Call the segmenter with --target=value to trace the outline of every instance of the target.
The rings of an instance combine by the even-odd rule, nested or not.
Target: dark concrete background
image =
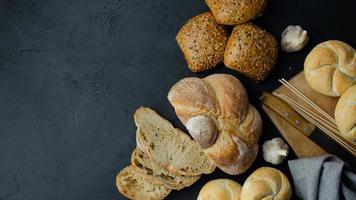
[[[87,199],[125,199],[117,192],[114,180],[120,169],[129,164],[130,153],[135,147],[135,129],[132,114],[141,105],[148,106],[156,110],[178,127],[183,128],[166,98],[167,92],[176,81],[187,76],[204,76],[215,73],[229,73],[239,78],[246,87],[252,102],[261,112],[264,119],[264,129],[261,141],[280,135],[260,108],[258,98],[264,90],[270,91],[278,86],[277,79],[281,77],[289,78],[301,70],[304,58],[313,46],[322,41],[330,39],[340,39],[356,47],[356,1],[352,0],[270,0],[267,11],[256,22],[278,38],[283,29],[290,24],[300,24],[309,31],[311,39],[306,48],[300,52],[291,54],[281,53],[275,69],[267,80],[257,85],[238,74],[221,66],[201,74],[194,74],[189,71],[175,41],[175,34],[187,19],[208,9],[202,0],[96,0],[0,0],[0,200],[48,200],[67,199],[72,200]],[[239,176],[229,176],[218,170],[210,175],[205,175],[191,187],[171,194],[167,199],[196,199],[199,190],[208,180],[221,177],[232,178],[242,184],[246,177],[259,166],[267,165],[259,154],[257,161],[247,173]],[[312,136],[315,141],[330,152],[336,154],[355,167],[355,159],[328,138],[318,131]],[[285,162],[278,167],[289,176],[289,171]],[[296,158],[293,152],[288,159]]]

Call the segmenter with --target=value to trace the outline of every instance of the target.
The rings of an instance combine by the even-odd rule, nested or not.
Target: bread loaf
[[[201,177],[199,176],[178,176],[171,173],[167,170],[159,166],[155,163],[143,152],[138,149],[135,149],[132,154],[131,159],[131,164],[137,168],[144,174],[146,175],[149,180],[150,178],[150,182],[154,183],[158,185],[162,185],[170,189],[179,190],[185,187],[187,187],[191,185],[195,182]]]
[[[163,200],[171,191],[171,190],[163,186],[158,185],[154,184],[148,180],[145,176],[137,171],[133,166],[129,166],[120,171],[116,178],[116,185],[121,194],[125,196],[130,199],[137,200]]]
[[[190,139],[189,136],[180,130],[173,127],[172,124],[149,108],[141,107],[136,112],[134,116],[137,129],[136,137],[140,148],[142,148],[153,161],[163,168],[176,175],[194,176],[204,174],[208,174],[214,171],[215,167],[214,163],[211,160],[202,150],[198,143]]]
[[[214,15],[218,23],[228,25],[234,25],[244,23],[259,16],[265,9],[267,4],[267,0],[205,0],[206,4],[207,4]]]
[[[264,199],[283,200],[290,200],[292,192],[291,186],[287,177],[280,171],[276,169],[268,167],[261,167],[251,174],[246,180],[242,187],[241,196],[241,200],[260,200]]]
[[[251,165],[255,159],[258,151],[258,140],[260,136],[262,128],[262,121],[260,116],[256,109],[248,102],[248,98],[245,89],[238,79],[230,75],[224,74],[216,74],[201,79],[192,77],[183,79],[176,83],[171,89],[168,95],[168,99],[173,106],[178,117],[185,126],[194,119],[196,124],[190,125],[188,127],[192,126],[198,129],[201,121],[205,119],[207,123],[213,123],[210,127],[216,127],[206,130],[206,126],[199,130],[194,130],[194,138],[205,138],[199,142],[209,141],[208,144],[204,144],[204,150],[214,161],[217,166],[225,172],[229,174],[240,174],[247,170]],[[200,133],[202,137],[197,137]]]
[[[229,179],[215,179],[217,180],[208,181],[210,182],[206,183],[200,191],[197,200],[240,200],[241,190],[241,185],[234,181]]]
[[[309,53],[305,60],[304,65],[304,71],[306,79],[310,87],[316,91],[320,93],[325,95],[338,97],[350,87],[356,84],[356,54],[355,50],[349,45],[343,42],[335,40],[330,40],[319,44]]]
[[[219,63],[223,61],[223,57],[228,35],[228,34],[224,27],[216,22],[214,17],[211,12],[206,12],[192,18],[181,28],[176,37],[177,42],[179,46],[182,51],[187,62],[188,66],[192,72],[198,72],[206,70],[216,66]]]
[[[247,24],[236,25],[227,43],[226,48],[224,55],[224,63],[227,67],[237,71],[252,79],[256,81],[260,81],[264,80],[271,71],[276,63],[278,55],[278,44],[274,36],[257,26],[251,23],[245,23]]]
[[[342,95],[339,100],[336,106],[335,113],[335,117],[336,123],[338,126],[341,134],[346,138],[350,140],[355,143],[356,141],[356,85],[355,85],[346,90]]]

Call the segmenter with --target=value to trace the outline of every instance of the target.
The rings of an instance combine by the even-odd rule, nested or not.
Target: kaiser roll
[[[352,141],[352,142],[356,142],[356,85],[355,85],[346,90],[342,95],[339,100],[336,106],[335,113],[335,117],[336,123],[338,126],[341,134],[346,138]]]
[[[217,180],[208,181],[210,182],[206,183],[200,191],[197,200],[240,200],[241,190],[241,185],[234,181],[229,179],[215,179]]]
[[[312,50],[306,58],[304,65],[304,71],[306,79],[310,87],[316,91],[322,94],[329,96],[340,96],[350,87],[356,83],[356,54],[355,50],[349,45],[341,41],[334,40],[330,40],[319,44]]]
[[[287,177],[280,171],[276,169],[268,167],[261,167],[251,174],[247,179],[243,185],[241,193],[241,200],[260,200],[264,199],[283,200],[290,200],[292,192],[291,186]]]

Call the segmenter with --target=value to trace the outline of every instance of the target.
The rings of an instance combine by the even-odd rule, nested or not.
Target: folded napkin
[[[303,200],[338,200],[342,199],[349,200],[356,200],[356,174],[353,173],[348,165],[334,155],[325,155],[323,156],[304,159],[300,159],[288,161],[288,164],[293,178],[296,195]]]

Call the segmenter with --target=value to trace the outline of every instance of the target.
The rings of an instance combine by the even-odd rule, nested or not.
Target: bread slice
[[[164,186],[157,185],[150,182],[144,175],[140,173],[132,166],[128,166],[119,172],[116,178],[116,185],[119,191],[125,196],[130,199],[137,200],[162,200],[172,191]]]
[[[134,116],[137,129],[136,137],[140,148],[144,150],[152,160],[160,166],[166,169],[176,175],[181,175],[192,176],[211,173],[215,170],[215,165],[211,159],[205,154],[198,143],[190,138],[190,137],[180,130],[173,127],[171,123],[149,108],[141,107],[136,112]]]
[[[131,159],[131,164],[136,167],[149,178],[151,182],[157,184],[162,185],[170,189],[172,189],[179,190],[189,186],[196,182],[200,177],[201,176],[178,176],[171,173],[165,169],[159,166],[155,163],[143,152],[138,149],[135,149],[132,154]]]

